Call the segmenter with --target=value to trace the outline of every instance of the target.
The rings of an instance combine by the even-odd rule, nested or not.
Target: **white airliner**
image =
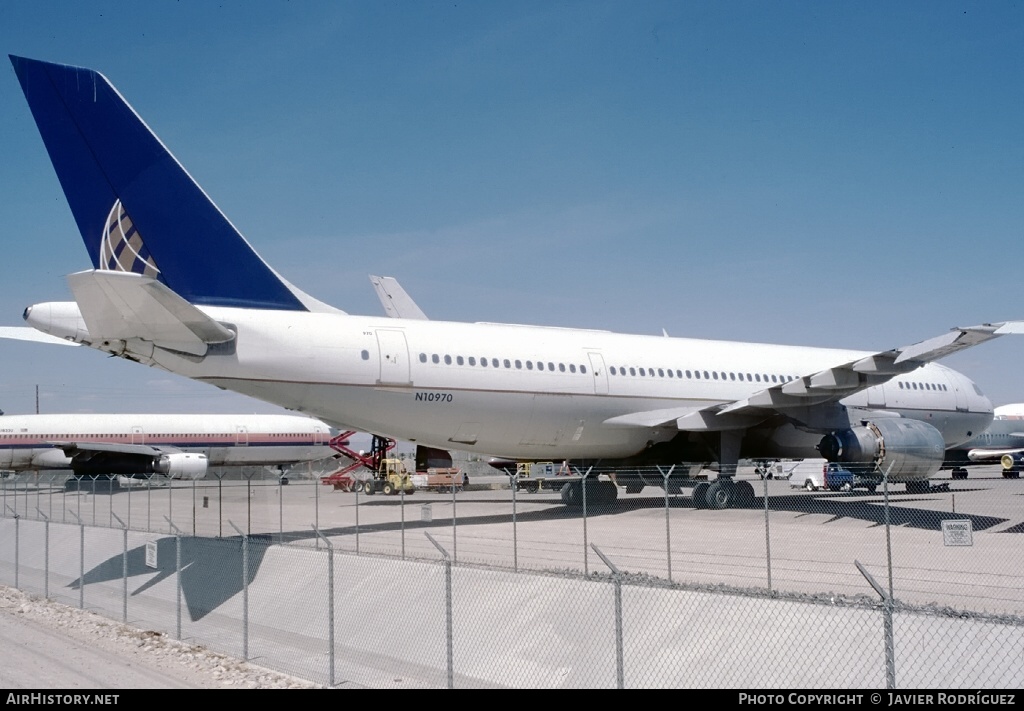
[[[626,467],[694,462],[716,463],[718,478],[694,489],[694,505],[723,508],[753,499],[753,487],[732,477],[738,459],[823,458],[886,473],[912,491],[923,491],[942,464],[944,450],[968,440],[989,426],[993,405],[967,377],[932,361],[1007,333],[1024,333],[1024,322],[1014,321],[959,328],[917,344],[878,352],[619,334],[604,331],[352,315],[314,299],[285,280],[263,261],[104,76],[91,70],[12,56],[13,65],[90,256],[93,268],[67,277],[75,301],[35,304],[24,311],[26,323],[44,333],[319,417],[332,425],[436,447],[465,450],[515,460],[551,460],[618,468],[629,490]],[[591,491],[604,500],[616,497],[616,484],[602,481]],[[562,490],[565,502],[579,500],[579,481]]]
[[[36,415],[8,415],[0,417],[0,470],[13,471],[50,470],[71,470],[78,476],[118,475],[123,476],[163,475],[173,479],[200,479],[206,475],[209,467],[274,466],[283,471],[296,464],[323,460],[338,456],[338,452],[330,447],[332,432],[327,424],[309,417],[285,415],[181,414],[40,414]]]
[[[1003,478],[1019,478],[1021,469],[1024,468],[1024,404],[1017,403],[995,407],[993,420],[985,431],[968,441],[946,451],[946,465],[952,468],[952,478],[959,479],[967,478],[968,472],[967,467],[973,465],[987,465],[997,461],[1003,466]]]

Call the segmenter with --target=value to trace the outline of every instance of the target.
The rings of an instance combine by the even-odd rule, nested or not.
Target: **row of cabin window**
[[[927,383],[907,382],[899,381],[899,389],[918,390],[947,391],[948,388],[943,384]]]
[[[103,437],[114,438],[118,437],[143,436],[150,438],[207,438],[214,435],[210,434],[164,434],[141,432],[140,433],[98,434],[86,435],[90,438]],[[22,434],[8,434],[0,435],[0,439],[23,438],[33,438],[47,440],[83,439],[83,434],[34,434],[24,433]],[[298,436],[285,433],[265,433],[259,436],[277,438]],[[244,434],[250,437],[257,436],[253,433],[247,432],[240,433],[225,432],[216,434],[223,436],[229,436],[237,434]]]
[[[503,367],[507,369],[520,369],[524,368],[524,362],[517,359],[513,360],[507,359],[500,360],[496,358],[483,358],[456,356],[431,354],[429,361],[439,365],[442,361],[447,365],[455,364],[460,366],[465,365],[486,367],[490,366],[496,368]],[[586,366],[581,365],[547,362],[525,360],[525,366],[526,370],[536,370],[541,371],[579,373],[583,374],[587,372]],[[428,363],[428,356],[424,353],[419,353],[419,359],[420,363]]]
[[[784,383],[795,379],[794,376],[726,372],[690,370],[668,369],[658,368],[628,367],[628,376],[655,377],[663,377],[683,379],[726,380],[770,383]],[[612,366],[609,370],[611,375],[627,376],[627,368]]]

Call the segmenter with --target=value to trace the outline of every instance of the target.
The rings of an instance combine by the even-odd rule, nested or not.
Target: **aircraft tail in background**
[[[158,280],[190,304],[297,311],[338,311],[293,287],[266,264],[106,78],[94,70],[12,56],[10,57],[93,264],[96,270],[131,272]]]

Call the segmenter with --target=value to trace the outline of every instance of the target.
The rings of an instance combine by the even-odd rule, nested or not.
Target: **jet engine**
[[[196,453],[172,453],[162,455],[158,461],[154,464],[153,468],[156,473],[162,474],[172,479],[200,479],[206,476],[208,460],[206,454]]]
[[[72,457],[71,466],[76,476],[110,476],[143,477],[154,474],[159,474],[176,479],[200,479],[206,476],[208,460],[206,454],[178,452],[162,454],[158,457],[104,452],[91,457]]]
[[[846,430],[834,431],[824,436],[818,446],[819,453],[828,461],[853,465],[866,474],[883,474],[888,472],[890,481],[916,481],[929,479],[938,472],[944,460],[945,442],[940,432],[934,427],[922,421],[894,417],[867,421]]]

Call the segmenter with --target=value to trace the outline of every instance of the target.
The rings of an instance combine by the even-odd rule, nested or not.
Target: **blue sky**
[[[952,326],[1024,318],[1019,272],[1024,244],[1024,10],[1020,3],[618,2],[165,2],[64,2],[0,1],[0,47],[6,53],[95,68],[107,76],[266,260],[299,288],[352,313],[382,314],[367,275],[396,276],[431,318],[561,325],[682,336],[881,350],[939,335]],[[71,298],[63,277],[90,264],[9,62],[0,75],[0,206],[7,244],[0,277],[0,325],[19,325],[25,305]],[[277,412],[277,408],[88,350],[0,341],[0,408],[11,414],[34,412],[37,385],[41,412]],[[943,361],[973,377],[996,404],[1024,401],[1024,337],[1005,337]]]

